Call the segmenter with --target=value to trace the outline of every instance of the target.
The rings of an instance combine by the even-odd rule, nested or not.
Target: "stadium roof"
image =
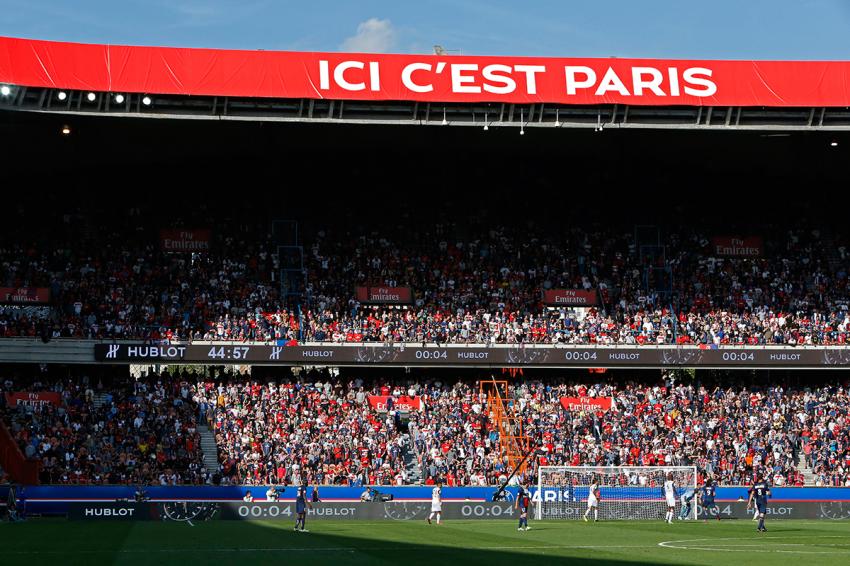
[[[0,108],[70,114],[97,114],[214,119],[372,123],[536,127],[586,127],[732,129],[850,129],[849,62],[709,61],[620,59],[588,59],[278,52],[95,45],[0,38]]]

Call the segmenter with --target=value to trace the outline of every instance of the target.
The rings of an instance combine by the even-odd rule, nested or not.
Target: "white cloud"
[[[343,51],[350,52],[383,53],[391,51],[395,44],[396,32],[389,19],[385,19],[371,18],[358,25],[356,34],[345,39],[339,48]]]

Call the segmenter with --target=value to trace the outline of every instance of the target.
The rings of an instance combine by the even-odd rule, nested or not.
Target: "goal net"
[[[664,518],[668,508],[664,486],[668,473],[672,473],[675,504],[675,517],[682,516],[692,520],[697,518],[696,477],[696,467],[662,467],[582,467],[544,466],[539,468],[537,492],[534,496],[536,519],[582,519],[588,507],[592,486],[596,485],[600,493],[596,504],[599,520],[656,520]],[[588,518],[593,519],[592,510]]]

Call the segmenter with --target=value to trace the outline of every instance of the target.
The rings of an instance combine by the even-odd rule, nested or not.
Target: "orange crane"
[[[525,435],[521,418],[517,411],[513,400],[509,394],[509,382],[493,378],[489,381],[484,380],[480,382],[480,393],[486,395],[488,412],[492,420],[496,425],[499,435],[499,449],[501,458],[507,465],[509,472],[523,473],[528,464],[526,457],[531,448],[531,442],[529,437]]]

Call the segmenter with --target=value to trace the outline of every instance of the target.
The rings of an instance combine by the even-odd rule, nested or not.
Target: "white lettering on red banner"
[[[550,58],[279,52],[76,44],[0,37],[0,83],[59,89],[173,95],[229,96],[263,98],[420,101],[425,102],[462,102],[596,104],[809,107],[850,107],[850,88],[844,77],[850,76],[850,61],[820,61],[816,62]]]
[[[50,299],[50,291],[48,288],[20,287],[0,287],[0,304],[42,304],[49,303]]]
[[[5,394],[7,406],[28,405],[26,406],[40,407],[47,404],[58,406],[61,401],[61,395],[57,392],[14,392]]]
[[[421,410],[422,406],[421,398],[418,396],[411,397],[402,395],[396,398],[389,396],[384,396],[380,395],[376,396],[368,396],[368,402],[373,409],[382,412],[388,412],[388,402],[392,397],[392,405],[391,409],[402,412],[408,412]]]
[[[412,289],[409,287],[370,287],[360,286],[355,288],[355,297],[362,303],[387,304],[408,304],[412,303]]]
[[[712,254],[716,256],[733,257],[740,257],[755,258],[764,256],[764,250],[763,239],[757,236],[745,237],[747,238],[733,237],[716,237],[712,239]]]
[[[210,250],[211,231],[208,229],[164,229],[160,231],[160,239],[162,250],[170,252],[206,252]]]
[[[551,289],[543,291],[543,301],[546,306],[594,306],[598,304],[598,292],[594,289],[589,290],[579,289]]]
[[[611,409],[612,405],[612,398],[608,397],[595,398],[591,397],[562,397],[560,401],[563,408],[569,411],[592,411],[601,410],[606,411]]]

